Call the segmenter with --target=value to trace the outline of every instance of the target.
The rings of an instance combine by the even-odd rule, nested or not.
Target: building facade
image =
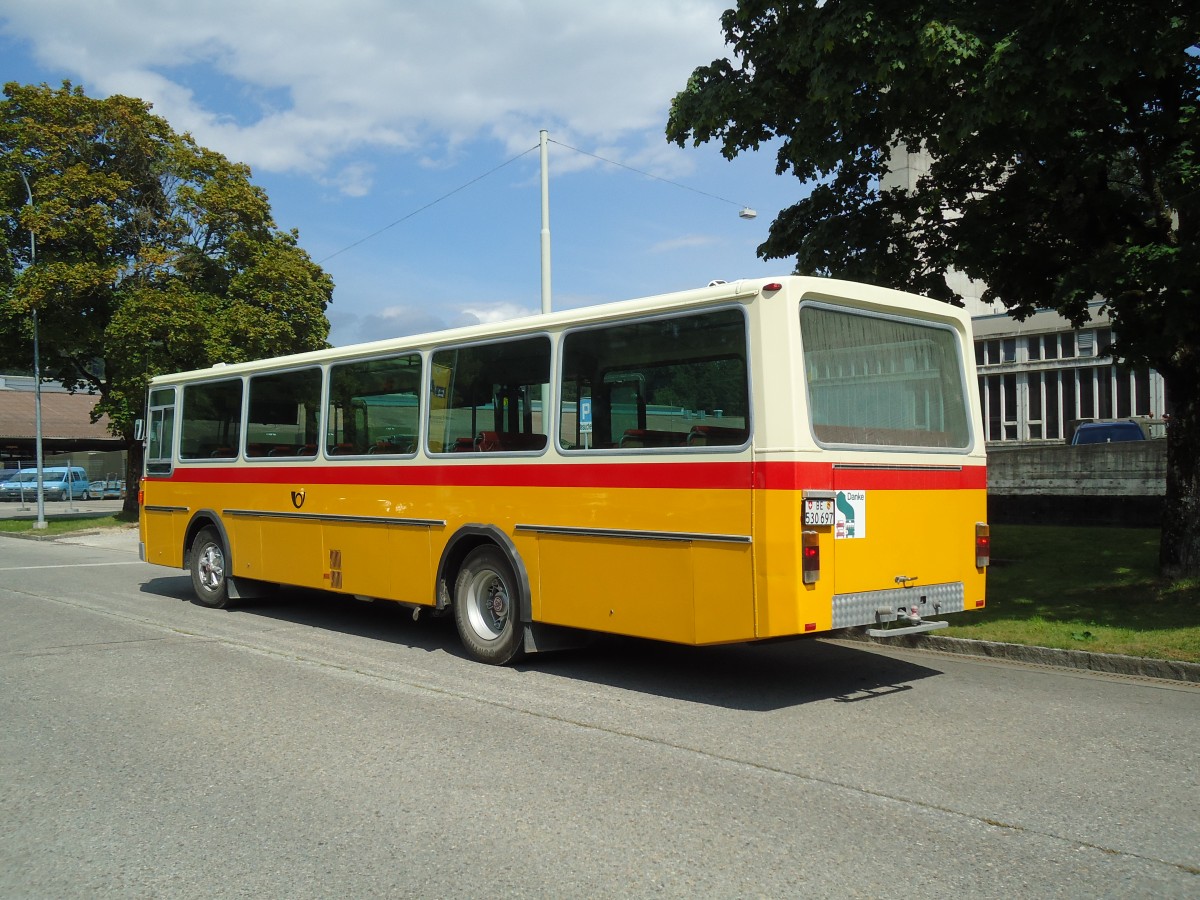
[[[1068,441],[1078,422],[1097,419],[1144,418],[1158,424],[1169,411],[1163,377],[1151,369],[1128,369],[1115,364],[1109,349],[1114,338],[1111,325],[1098,300],[1092,304],[1090,322],[1078,330],[1052,310],[1041,310],[1020,323],[1011,317],[1000,303],[988,304],[981,301],[984,285],[952,270],[946,280],[964,300],[973,320],[976,358],[986,438],[990,445],[1016,445]],[[929,154],[897,148],[892,153],[890,171],[880,187],[914,189],[917,179],[929,173]],[[1153,436],[1163,433],[1161,423],[1148,428]]]
[[[1100,313],[1097,302],[1090,323],[1077,331],[1053,311],[1040,311],[1021,323],[1003,313],[974,316],[976,360],[986,436],[989,443],[1056,442],[1068,441],[1077,422],[1099,419],[1142,418],[1158,423],[1168,410],[1164,379],[1152,369],[1129,369],[1115,364],[1108,350],[1114,336],[1106,317]]]

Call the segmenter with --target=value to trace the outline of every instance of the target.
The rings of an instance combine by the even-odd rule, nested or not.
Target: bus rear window
[[[908,320],[882,317],[808,303],[800,309],[804,367],[813,434],[820,443],[925,448],[966,448],[970,442],[964,375],[957,334],[952,329]]]

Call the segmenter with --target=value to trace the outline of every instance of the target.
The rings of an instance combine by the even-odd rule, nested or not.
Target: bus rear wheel
[[[516,580],[504,555],[496,547],[487,546],[474,549],[466,558],[456,580],[453,603],[455,622],[463,645],[476,660],[489,664],[504,665],[519,658],[522,645],[522,629],[518,621]]]
[[[194,593],[198,602],[205,606],[216,608],[224,608],[228,602],[228,578],[226,568],[226,552],[219,534],[214,528],[206,527],[198,532],[192,543],[189,556],[190,562],[190,570]]]

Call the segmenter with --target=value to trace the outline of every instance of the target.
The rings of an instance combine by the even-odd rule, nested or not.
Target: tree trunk
[[[139,511],[138,497],[143,465],[144,446],[142,442],[130,439],[127,446],[126,483],[127,489],[122,512],[138,515]]]
[[[1162,525],[1159,562],[1162,574],[1168,578],[1200,577],[1200,392],[1190,378],[1170,378],[1167,384],[1173,409],[1167,429],[1167,457],[1166,502]]]

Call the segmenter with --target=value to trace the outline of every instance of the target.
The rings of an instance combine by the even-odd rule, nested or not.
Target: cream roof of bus
[[[269,369],[285,369],[417,349],[424,349],[453,344],[465,344],[514,335],[537,333],[633,316],[657,313],[726,301],[744,301],[761,293],[765,285],[780,284],[784,293],[826,298],[860,308],[893,311],[899,308],[969,329],[969,318],[965,311],[942,302],[882,287],[834,279],[798,276],[741,280],[695,289],[517,318],[505,322],[476,325],[234,364],[218,363],[208,368],[155,376],[150,385],[235,376]]]

